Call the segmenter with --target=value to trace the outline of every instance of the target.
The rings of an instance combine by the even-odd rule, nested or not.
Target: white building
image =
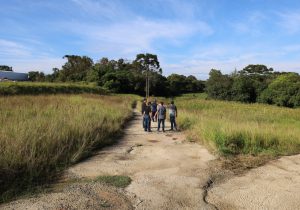
[[[0,81],[3,80],[21,81],[27,81],[28,79],[28,74],[26,73],[20,73],[9,71],[1,71],[0,69]]]

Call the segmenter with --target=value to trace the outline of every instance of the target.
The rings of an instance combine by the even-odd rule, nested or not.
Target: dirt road
[[[16,201],[1,207],[4,209],[129,209],[133,208],[138,209],[170,209],[174,210],[179,209],[216,209],[211,205],[206,203],[202,197],[206,194],[202,187],[206,185],[209,178],[209,162],[215,158],[202,146],[198,144],[187,142],[183,134],[176,132],[157,133],[155,128],[157,124],[153,124],[153,133],[147,133],[142,130],[141,115],[135,111],[135,118],[125,130],[125,134],[118,144],[101,150],[97,155],[70,168],[66,173],[66,177],[75,178],[89,178],[96,177],[100,175],[126,175],[131,177],[133,181],[124,191],[106,187],[96,183],[75,183],[59,192],[41,195],[36,198],[26,199]],[[167,122],[167,129],[171,128]]]
[[[220,184],[214,184],[213,188],[209,191],[207,199],[218,207],[218,209],[226,209],[230,210],[239,209],[246,209],[283,210],[293,210],[300,209],[300,155],[291,156],[283,157],[277,160],[272,161],[263,166],[251,170],[242,176],[234,177]]]

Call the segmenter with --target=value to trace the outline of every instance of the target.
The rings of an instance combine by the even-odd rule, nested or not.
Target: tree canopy
[[[3,71],[13,71],[12,67],[10,67],[6,65],[0,65],[0,70]]]
[[[210,72],[208,81],[206,83],[206,90],[210,98],[217,99],[239,101],[249,103],[260,102],[262,103],[275,104],[279,106],[293,107],[300,106],[300,76],[296,73],[274,72],[272,68],[269,68],[264,65],[254,65],[253,64],[246,66],[242,71],[236,71],[229,75],[222,74],[221,71],[213,69]]]

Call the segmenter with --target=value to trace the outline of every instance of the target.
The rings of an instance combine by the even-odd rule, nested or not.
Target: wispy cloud
[[[35,52],[38,51],[33,47],[29,47],[25,44],[14,41],[4,39],[0,39],[0,64],[4,65],[8,65],[13,67],[14,71],[25,72],[36,70],[43,71],[47,73],[51,72],[52,68],[57,67],[61,67],[64,61],[60,58],[54,57],[44,51],[39,51],[39,53]],[[25,40],[33,46],[40,43],[34,40]]]
[[[94,16],[98,18],[104,18],[108,20],[115,20],[124,17],[129,18],[127,17],[131,16],[131,12],[125,9],[121,5],[121,4],[115,1],[97,0],[99,1],[93,0],[70,0],[78,7],[78,11],[83,12],[89,17]]]
[[[278,12],[277,15],[278,15],[280,20],[279,21],[279,25],[286,30],[286,32],[290,33],[291,34],[295,34],[300,32],[300,11],[288,11],[284,12]]]
[[[191,23],[176,21],[159,21],[147,20],[138,16],[136,19],[119,22],[104,27],[96,24],[76,23],[67,23],[62,27],[66,27],[82,37],[86,50],[90,52],[102,52],[118,54],[123,56],[130,55],[144,51],[155,51],[154,47],[157,41],[163,39],[165,43],[176,45],[183,44],[180,39],[186,38],[197,33],[198,35],[207,36],[213,33],[213,29],[207,24],[201,21]]]
[[[241,16],[241,19],[237,21],[230,22],[229,25],[237,32],[243,34],[257,36],[263,33],[261,27],[262,23],[268,19],[268,16],[265,14],[259,11],[253,11],[248,14],[244,16]]]
[[[5,58],[13,56],[28,56],[32,53],[30,53],[30,49],[22,44],[8,40],[2,39],[0,39],[0,56]]]
[[[12,66],[14,71],[21,72],[38,71],[42,71],[45,73],[52,73],[52,69],[56,67],[61,69],[61,67],[65,62],[66,61],[61,58],[53,57],[31,57],[33,58],[19,59],[13,59],[5,60],[5,64],[9,66]],[[3,62],[1,58],[0,62]]]

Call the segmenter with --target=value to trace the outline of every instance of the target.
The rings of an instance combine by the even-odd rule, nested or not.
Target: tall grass
[[[300,109],[296,109],[282,108],[268,105],[256,104],[245,104],[233,102],[206,100],[204,95],[186,95],[175,99],[179,110],[179,116],[178,121],[181,127],[186,130],[190,138],[199,140],[223,154],[251,154],[285,155],[295,154],[300,152]]]
[[[29,95],[46,94],[79,93],[87,93],[102,94],[102,95],[107,93],[108,91],[104,89],[93,84],[71,83],[57,83],[37,82],[0,82],[0,95],[25,95],[23,94]]]
[[[36,183],[43,182],[50,178],[60,170],[86,156],[95,148],[106,144],[112,141],[111,137],[120,131],[123,124],[132,114],[131,107],[135,97],[130,95],[122,96],[74,95],[67,95],[43,96],[22,96],[0,97],[0,193],[3,199],[10,189],[16,189],[15,185],[20,185],[20,188]]]

